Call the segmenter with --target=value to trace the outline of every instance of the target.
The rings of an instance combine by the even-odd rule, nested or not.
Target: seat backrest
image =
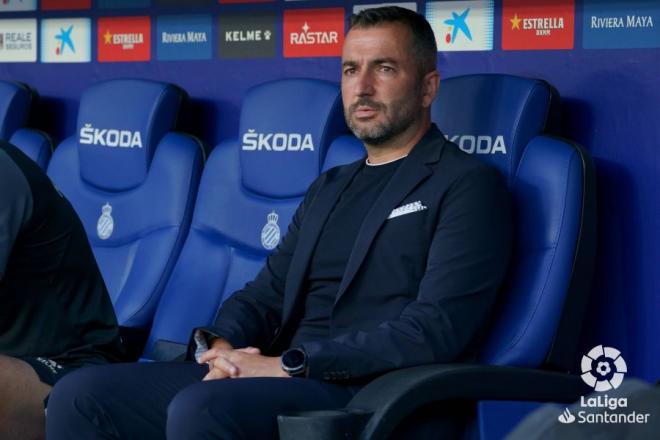
[[[464,150],[494,165],[506,176],[514,201],[514,251],[511,264],[480,357],[480,362],[501,365],[554,368],[568,370],[573,362],[582,317],[592,271],[594,241],[593,226],[594,206],[593,170],[588,154],[572,143],[545,135],[549,131],[558,130],[559,101],[557,92],[545,82],[506,75],[470,75],[444,80],[432,112],[433,119],[444,133]]]
[[[17,147],[38,164],[45,171],[52,152],[52,142],[49,136],[40,131],[27,128],[31,106],[36,96],[36,92],[28,86],[19,82],[0,81],[0,139],[8,141]]]
[[[432,119],[449,139],[467,153],[473,154],[497,167],[507,178],[510,185],[525,147],[532,138],[542,133],[552,133],[557,130],[559,115],[559,96],[555,89],[543,81],[524,78],[509,75],[487,74],[475,74],[444,79],[441,83],[439,94],[432,106]]]
[[[203,161],[203,152],[198,139],[173,131],[184,92],[176,86],[147,80],[125,79],[102,82],[88,88],[81,97],[76,134],[62,142],[55,151],[48,169],[49,176],[75,208],[84,226],[111,297],[121,326],[137,328],[148,328],[161,293],[170,274],[188,230]]]
[[[221,303],[255,276],[269,253],[277,246],[307,188],[323,169],[326,161],[336,164],[352,162],[364,155],[362,145],[354,144],[333,149],[330,145],[333,140],[347,131],[344,120],[339,90],[335,84],[312,79],[287,79],[262,84],[248,91],[242,103],[238,138],[226,141],[215,147],[204,170],[190,232],[157,311],[145,352],[145,359],[166,360],[181,354],[193,328],[211,324]]]

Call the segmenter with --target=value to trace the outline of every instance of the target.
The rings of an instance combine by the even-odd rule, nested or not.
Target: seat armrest
[[[403,419],[417,409],[429,404],[450,400],[474,401],[487,400],[508,400],[550,402],[572,402],[578,399],[580,395],[587,394],[589,390],[579,376],[562,373],[543,371],[533,369],[472,364],[439,364],[415,367],[393,371],[374,380],[357,393],[345,408],[348,413],[354,412],[358,414],[371,413],[361,433],[359,424],[349,424],[345,422],[346,415],[342,415],[342,422],[347,426],[353,427],[353,432],[345,432],[346,438],[385,439],[392,433]],[[282,429],[283,424],[290,423],[290,417],[278,417],[281,432],[291,433],[292,429]],[[301,414],[297,414],[296,423],[301,426]],[[310,417],[310,423],[315,423],[314,417]]]

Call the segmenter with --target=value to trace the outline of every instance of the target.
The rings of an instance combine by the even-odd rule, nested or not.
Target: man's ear
[[[434,69],[434,70],[425,74],[422,79],[422,104],[424,108],[430,107],[438,92],[439,88],[440,76],[438,71]]]

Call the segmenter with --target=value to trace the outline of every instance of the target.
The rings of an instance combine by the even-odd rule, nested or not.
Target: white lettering
[[[317,32],[295,33],[290,33],[290,44],[295,45],[329,44],[338,43],[338,33],[334,31],[329,32]]]
[[[563,17],[541,17],[537,18],[523,18],[523,29],[530,30],[541,30],[564,29],[564,22]]]
[[[627,407],[627,398],[622,397],[622,398],[609,397],[606,393],[605,395],[599,395],[595,397],[590,397],[585,400],[585,396],[581,396],[580,402],[582,407],[607,408],[611,410],[615,410],[619,408],[623,408]]]
[[[309,133],[304,134],[294,133],[267,133],[269,134],[256,133],[254,129],[249,129],[243,136],[243,141],[242,150],[247,151],[272,151],[276,152],[291,151],[303,151],[305,150],[314,151],[314,147],[312,137]]]
[[[599,17],[591,16],[591,29],[610,28],[617,28],[624,27],[624,23],[623,18],[619,17]]]
[[[651,27],[652,29],[653,25],[652,16],[643,16],[627,15],[627,27],[631,28],[635,28],[642,27],[644,28]]]
[[[99,129],[95,128],[90,124],[84,124],[80,131],[79,138],[80,144],[127,148],[143,148],[140,131],[134,131],[111,129]]]
[[[187,41],[188,42],[196,43],[200,43],[207,42],[207,36],[205,32],[198,32],[188,31],[186,35]]]
[[[455,135],[450,138],[449,136],[445,136],[448,140],[457,144],[460,149],[469,154],[495,154],[499,153],[503,154],[507,154],[507,149],[502,135],[498,135],[493,140],[493,136],[483,135],[476,136],[466,135]]]

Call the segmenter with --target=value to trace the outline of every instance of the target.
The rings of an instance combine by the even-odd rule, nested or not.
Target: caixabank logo
[[[28,18],[30,19],[6,19],[0,20],[0,62],[35,62],[37,57],[37,23],[36,19]]]
[[[103,62],[136,61],[149,61],[151,44],[150,39],[150,19],[147,15],[142,17],[107,17],[99,18],[97,26],[98,38],[98,61]]]
[[[550,2],[546,0],[504,0],[502,16],[502,50],[535,50],[572,49],[574,45],[574,25],[575,9],[574,0],[558,0]]]
[[[602,0],[585,0],[583,7],[583,47],[587,49],[628,48],[649,48],[660,47],[660,7],[649,7],[650,3],[648,0],[632,0],[624,2],[613,2],[607,3],[607,7],[603,7]]]
[[[620,351],[615,348],[601,345],[597,345],[581,357],[581,376],[583,381],[597,393],[586,396],[582,396],[572,412],[567,406],[557,418],[561,424],[594,424],[598,423],[611,424],[647,424],[651,414],[628,409],[628,398],[619,396],[609,396],[606,392],[615,390],[620,387],[629,369]]]
[[[328,8],[326,9],[300,9],[284,11],[283,34],[283,53],[285,57],[323,57],[340,56],[344,39],[344,8]]]
[[[67,18],[62,19],[43,19],[41,22],[41,61],[45,63],[64,63],[87,62],[91,62],[91,19],[87,18]]]
[[[220,14],[218,24],[218,54],[220,58],[232,59],[245,58],[276,57],[276,13],[272,11],[251,11],[249,12],[229,12]]]
[[[469,1],[427,2],[425,15],[432,27],[436,37],[436,43],[440,52],[449,51],[482,51],[493,50],[493,40],[494,6],[493,0],[472,0]]]

